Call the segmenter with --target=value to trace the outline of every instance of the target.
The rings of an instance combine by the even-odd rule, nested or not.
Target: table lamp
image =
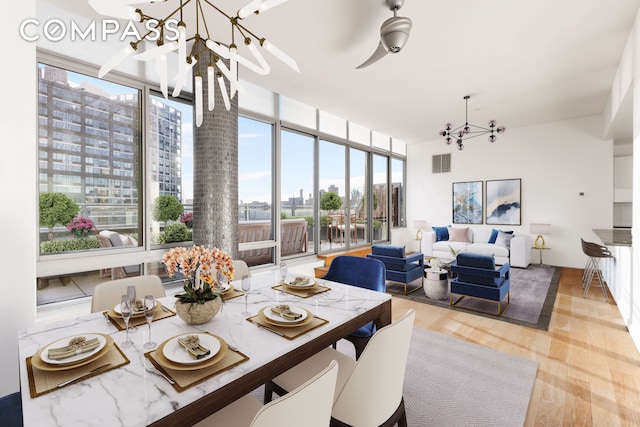
[[[413,227],[417,229],[416,238],[416,240],[422,240],[422,229],[424,229],[428,228],[428,224],[427,221],[423,220],[415,220],[413,223]]]
[[[551,234],[551,224],[534,223],[530,223],[530,234],[537,234],[534,244],[535,249],[541,249],[545,248],[545,241],[543,235],[547,235]]]

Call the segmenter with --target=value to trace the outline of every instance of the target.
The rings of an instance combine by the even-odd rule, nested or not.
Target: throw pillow
[[[439,227],[433,226],[432,228],[436,236],[436,240],[437,242],[441,241],[445,241],[449,240],[449,231],[448,227]]]
[[[469,228],[469,227],[462,228],[460,227],[455,227],[457,228],[453,228],[449,229],[449,241],[456,242],[469,242],[468,236]]]
[[[512,231],[511,233],[500,231],[499,230],[496,240],[495,244],[498,245],[508,248],[510,248],[510,243],[512,238],[514,237]]]
[[[492,232],[488,241],[488,243],[494,244],[496,243],[496,239],[498,235],[499,230],[495,229],[492,229]],[[502,231],[509,234],[513,234],[513,230],[509,231]]]

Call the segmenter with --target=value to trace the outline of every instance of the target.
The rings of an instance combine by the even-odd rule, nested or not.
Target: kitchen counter
[[[609,246],[631,246],[632,240],[631,229],[591,229],[601,240],[604,245]]]

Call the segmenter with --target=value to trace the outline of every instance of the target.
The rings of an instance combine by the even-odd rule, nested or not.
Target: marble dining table
[[[391,295],[333,282],[319,280],[331,290],[306,298],[302,298],[274,289],[276,276],[272,271],[252,275],[247,307],[250,313],[256,314],[261,308],[276,304],[288,304],[303,308],[328,322],[293,339],[288,339],[248,321],[245,312],[245,300],[242,296],[225,301],[220,312],[212,321],[199,325],[188,325],[176,315],[152,322],[151,335],[154,342],[160,343],[177,335],[193,332],[208,332],[216,335],[248,357],[246,361],[212,376],[199,383],[179,392],[166,380],[155,372],[145,369],[145,350],[142,345],[149,339],[147,326],[138,326],[136,332],[128,334],[135,345],[125,348],[120,345],[125,339],[125,331],[120,331],[100,313],[93,313],[70,319],[35,325],[19,333],[20,376],[22,396],[24,426],[147,426],[192,425],[263,384],[270,379],[325,348],[368,322],[373,321],[380,327],[391,323]],[[92,333],[109,335],[130,361],[128,364],[35,397],[30,397],[27,359],[45,346],[67,337]],[[158,299],[166,308],[173,309],[175,297],[168,296]],[[240,281],[234,281],[234,288],[240,289]]]

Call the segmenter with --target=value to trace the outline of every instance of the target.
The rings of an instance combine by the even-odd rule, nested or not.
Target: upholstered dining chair
[[[271,427],[275,426],[290,427],[325,427],[329,425],[339,365],[335,360],[331,360],[323,370],[288,394],[263,406],[256,398],[250,395],[246,395],[232,403],[195,425],[195,427],[210,427],[227,426],[240,427],[244,426],[259,427]]]
[[[407,360],[415,316],[414,310],[410,309],[401,319],[376,331],[358,361],[336,350],[328,348],[316,354],[265,384],[265,402],[270,401],[274,392],[282,396],[289,390],[294,390],[309,377],[310,373],[317,372],[330,360],[337,360],[339,365],[338,376],[330,426],[340,427],[351,426],[393,426],[397,424],[401,427],[407,427],[407,421],[402,393]]]
[[[240,279],[244,276],[251,276],[251,274],[248,266],[246,262],[242,260],[233,260],[234,272],[234,279]]]
[[[136,286],[136,292],[137,296],[152,295],[156,298],[167,296],[165,290],[160,278],[154,275],[143,275],[109,281],[98,284],[94,289],[92,297],[91,312],[96,312],[106,310],[115,306],[120,300],[121,295],[126,294],[127,286]]]
[[[352,256],[337,256],[331,263],[326,275],[321,278],[323,279],[368,289],[380,292],[386,292],[385,266],[381,261],[369,258]],[[370,322],[352,333],[345,338],[354,345],[356,353],[356,358],[358,358],[362,352],[371,336],[375,333],[376,327],[374,323]]]

